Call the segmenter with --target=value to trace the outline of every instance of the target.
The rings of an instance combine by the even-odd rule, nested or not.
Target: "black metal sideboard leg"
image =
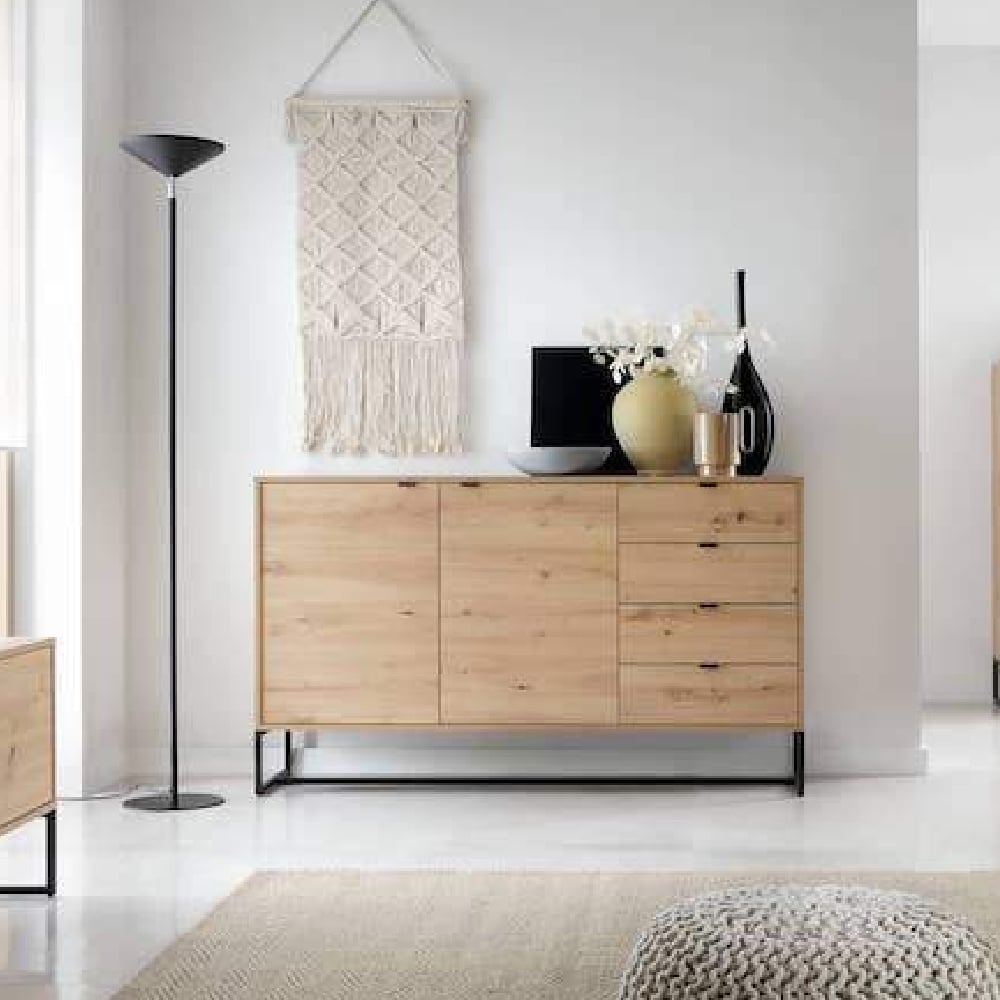
[[[993,670],[992,689],[994,706],[1000,708],[1000,661],[995,656],[993,659]]]
[[[793,743],[792,747],[793,757],[793,767],[792,780],[797,796],[802,797],[805,791],[805,733],[797,730],[793,735]]]
[[[268,731],[258,729],[255,733],[254,760],[254,777],[255,791],[258,796],[264,795],[279,786],[290,783],[292,776],[293,752],[292,744],[292,733],[288,729],[284,733],[284,768],[269,778],[264,779],[263,770],[263,743]]]
[[[51,898],[55,896],[57,891],[57,813],[54,809],[44,815],[45,822],[46,852],[46,873],[44,885],[21,886],[0,886],[0,895],[27,896],[45,895]]]
[[[50,898],[55,896],[57,891],[57,813],[54,808],[46,817],[46,886],[47,894]]]

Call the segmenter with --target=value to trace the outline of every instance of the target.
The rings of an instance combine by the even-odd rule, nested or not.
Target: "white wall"
[[[987,702],[990,696],[991,632],[990,365],[1000,359],[1000,227],[1000,128],[995,99],[1000,90],[1000,47],[923,46],[920,58],[922,309],[922,482],[923,668],[925,697],[930,701]]]
[[[327,0],[146,0],[128,6],[128,118],[132,130],[178,129],[220,138],[231,144],[227,156],[182,182],[181,528],[182,714],[185,744],[245,763],[252,723],[251,476],[261,471],[504,470],[502,451],[527,437],[529,345],[578,341],[582,323],[629,309],[671,315],[693,301],[728,310],[732,269],[749,268],[752,318],[767,319],[782,345],[763,370],[777,404],[780,431],[775,468],[807,477],[806,575],[809,742],[815,763],[824,770],[913,769],[920,766],[918,714],[916,83],[916,8],[913,2],[766,0],[621,5],[602,0],[503,3],[409,0],[407,11],[455,67],[474,104],[466,182],[472,450],[460,459],[399,462],[305,457],[297,451],[299,395],[295,328],[293,152],[283,139],[282,101],[310,71],[356,8]],[[138,767],[161,766],[166,707],[162,634],[163,244],[157,179],[136,168],[129,176],[129,714]],[[350,48],[326,89],[344,92],[427,92],[435,86],[384,19]]]
[[[919,37],[921,45],[956,45],[983,46],[1000,44],[1000,0],[919,0],[920,26]]]
[[[60,793],[77,795],[115,781],[127,773],[124,732],[125,421],[124,390],[124,221],[119,160],[115,152],[123,121],[124,24],[121,0],[42,0],[29,6],[30,98],[29,112],[31,416],[30,449],[17,458],[15,625],[20,633],[55,636],[57,643],[57,726]]]
[[[127,776],[125,717],[126,432],[125,221],[123,206],[126,158],[119,148],[124,128],[124,0],[86,0],[84,10],[85,53],[84,150],[84,218],[82,398],[83,440],[82,489],[83,558],[82,619],[84,678],[84,756],[86,788],[102,788]]]
[[[30,34],[31,154],[29,158],[32,210],[29,224],[32,232],[31,288],[32,396],[30,451],[18,465],[18,475],[27,481],[19,491],[17,570],[20,578],[15,608],[17,630],[58,638],[57,703],[57,751],[60,792],[79,795],[83,788],[83,682],[81,605],[82,593],[82,484],[83,164],[83,11],[81,0],[47,0],[31,7]]]

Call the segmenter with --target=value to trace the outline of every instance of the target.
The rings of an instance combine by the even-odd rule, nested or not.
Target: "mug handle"
[[[740,426],[739,445],[741,453],[745,454],[749,453],[753,450],[756,436],[756,419],[755,412],[751,406],[745,405],[739,410]],[[744,418],[748,416],[749,421]],[[749,423],[749,429],[747,425]]]

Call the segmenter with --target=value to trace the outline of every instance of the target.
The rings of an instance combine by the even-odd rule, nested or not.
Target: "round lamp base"
[[[204,809],[218,806],[223,804],[225,800],[220,795],[201,793],[183,793],[178,795],[176,800],[168,793],[156,794],[129,799],[122,802],[125,808],[136,810],[156,812],[184,811]]]

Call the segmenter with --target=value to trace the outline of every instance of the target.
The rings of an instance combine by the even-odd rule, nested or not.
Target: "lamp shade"
[[[122,149],[166,177],[180,177],[222,154],[226,148],[224,144],[215,140],[190,136],[158,134],[132,136],[121,143]]]

